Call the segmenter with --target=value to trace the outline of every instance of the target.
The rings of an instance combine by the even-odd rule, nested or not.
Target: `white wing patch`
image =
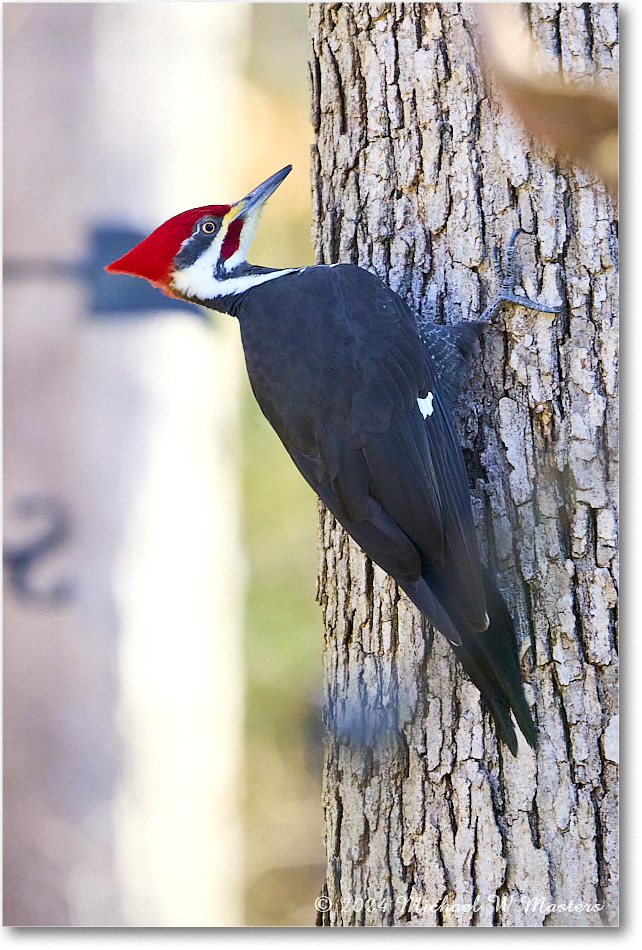
[[[429,391],[425,398],[418,398],[417,401],[418,406],[424,419],[432,415],[434,410],[433,403],[433,393]]]

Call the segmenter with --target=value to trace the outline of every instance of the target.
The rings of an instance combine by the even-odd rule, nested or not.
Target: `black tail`
[[[511,716],[511,710],[523,735],[532,748],[537,748],[537,733],[523,691],[514,623],[494,578],[485,571],[484,582],[488,614],[491,619],[489,627],[484,633],[460,630],[462,646],[452,646],[465,671],[478,688],[489,706],[500,736],[513,754],[517,754],[517,740]]]

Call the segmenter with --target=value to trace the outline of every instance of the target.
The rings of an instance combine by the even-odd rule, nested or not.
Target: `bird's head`
[[[200,301],[213,299],[226,293],[226,285],[236,273],[243,272],[248,249],[254,236],[263,205],[293,168],[288,165],[254,189],[241,200],[231,205],[207,205],[185,211],[167,220],[124,255],[106,266],[105,271],[143,277],[169,296]]]

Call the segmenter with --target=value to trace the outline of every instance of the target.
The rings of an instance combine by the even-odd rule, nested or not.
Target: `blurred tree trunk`
[[[322,923],[332,925],[613,925],[617,922],[616,849],[617,766],[616,545],[617,410],[616,240],[613,205],[601,183],[576,169],[563,173],[542,149],[535,148],[480,75],[473,4],[321,4],[310,7],[312,99],[317,142],[313,148],[314,211],[318,262],[354,262],[376,272],[426,318],[451,323],[475,318],[498,288],[489,262],[494,244],[504,245],[518,224],[534,234],[519,241],[524,287],[528,294],[565,309],[557,316],[512,309],[486,332],[458,418],[485,558],[493,564],[519,630],[527,694],[540,730],[537,755],[521,741],[517,759],[499,745],[475,687],[463,676],[443,638],[429,629],[390,579],[370,563],[325,510],[321,509],[322,552],[319,589],[327,630],[324,659],[326,709],[359,708],[364,716],[399,721],[398,739],[365,747],[330,737],[327,742],[324,781],[327,894],[320,902]],[[543,56],[571,78],[616,70],[617,11],[614,5],[538,5],[525,6],[525,15]]]
[[[238,389],[241,368],[233,326],[214,333],[179,310],[107,312],[97,276],[107,261],[88,236],[119,219],[140,229],[160,220],[165,209],[190,206],[183,190],[204,194],[214,174],[230,175],[225,157],[191,165],[182,138],[167,131],[166,112],[179,111],[195,89],[214,130],[239,117],[238,100],[230,89],[217,91],[217,53],[225,52],[227,80],[242,66],[233,49],[233,13],[221,20],[203,4],[20,4],[4,5],[5,155],[4,417],[6,530],[4,621],[4,924],[12,926],[233,926],[242,922],[242,821],[239,791],[243,734],[243,567],[239,534]],[[205,128],[200,146],[212,153]],[[176,170],[190,166],[188,183]],[[162,98],[165,112],[148,107]]]

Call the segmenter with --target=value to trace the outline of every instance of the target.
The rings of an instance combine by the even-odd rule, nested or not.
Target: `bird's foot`
[[[496,246],[493,251],[493,264],[499,280],[499,291],[496,297],[485,309],[479,318],[481,322],[491,322],[505,303],[517,304],[532,310],[547,313],[560,313],[561,307],[550,307],[539,303],[516,291],[517,272],[516,257],[516,241],[519,233],[527,233],[521,228],[517,228],[511,236],[506,249],[504,266],[502,267],[499,251]]]

